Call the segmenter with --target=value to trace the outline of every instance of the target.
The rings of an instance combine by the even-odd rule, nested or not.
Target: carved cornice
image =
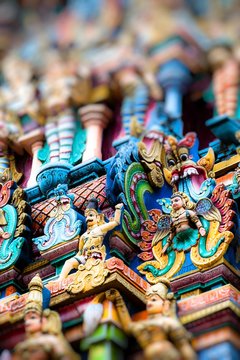
[[[194,348],[198,351],[224,342],[229,342],[233,344],[236,348],[240,348],[240,337],[239,333],[238,333],[229,327],[225,327],[216,330],[209,333],[202,334],[198,336],[193,340],[193,344]]]
[[[135,303],[142,304],[145,302],[144,296],[145,292],[148,287],[148,283],[144,280],[130,268],[124,264],[122,260],[115,258],[111,258],[106,261],[106,266],[109,272],[109,275],[104,283],[86,292],[77,294],[73,296],[68,293],[67,292],[68,285],[73,282],[74,276],[75,274],[70,275],[64,280],[60,282],[56,281],[54,282],[50,282],[45,286],[51,291],[51,299],[50,306],[53,307],[64,306],[69,304],[76,300],[81,300],[93,295],[114,287],[114,288],[119,289],[130,297],[134,299]],[[14,300],[10,299],[8,303],[5,299],[4,302],[0,301],[0,327],[1,327],[8,323],[14,323],[23,319],[23,311],[27,297],[27,293]]]
[[[216,264],[215,267],[208,270],[203,271],[195,270],[175,278],[171,282],[171,288],[174,293],[178,292],[181,293],[188,292],[188,287],[195,288],[207,288],[207,283],[211,281],[215,281],[219,278],[221,283],[230,283],[234,286],[240,290],[239,275],[239,271],[235,269],[224,259],[220,261],[220,264]]]

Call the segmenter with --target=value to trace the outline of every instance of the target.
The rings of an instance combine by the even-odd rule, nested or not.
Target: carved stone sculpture
[[[69,241],[75,238],[79,235],[82,228],[83,223],[81,219],[81,215],[77,211],[73,209],[73,205],[72,203],[74,196],[71,194],[67,194],[67,185],[60,185],[54,190],[55,198],[55,205],[53,210],[51,211],[50,216],[44,228],[44,235],[37,238],[33,239],[34,243],[37,244],[39,250],[44,251],[48,249],[61,243]]]
[[[104,237],[107,233],[109,231],[113,229],[120,224],[121,214],[121,209],[123,206],[123,204],[116,205],[115,218],[109,222],[105,222],[103,214],[98,212],[98,204],[96,199],[91,199],[89,202],[85,211],[85,214],[87,226],[87,231],[80,236],[79,244],[78,253],[72,258],[66,261],[63,267],[60,275],[59,280],[62,280],[66,278],[72,269],[77,269],[80,264],[84,264],[91,259],[95,259],[103,261],[103,253],[105,256],[105,248],[103,244]]]
[[[201,199],[196,203],[192,202],[186,194],[182,192],[175,192],[171,198],[171,203],[169,207],[171,210],[169,214],[164,214],[159,217],[157,229],[152,241],[152,249],[154,257],[158,261],[148,261],[140,265],[138,269],[141,273],[145,274],[150,283],[157,283],[160,276],[165,276],[169,278],[180,270],[185,259],[185,253],[190,250],[190,256],[193,263],[200,268],[209,268],[221,258],[225,253],[233,238],[233,233],[228,230],[234,225],[225,219],[226,214],[223,210],[223,206],[231,208],[233,204],[232,200],[228,199],[225,205],[220,203],[219,199],[224,197],[228,198],[230,194],[224,188],[224,186],[217,186],[212,195],[211,199],[205,198]],[[228,216],[234,216],[234,212],[229,211]],[[163,208],[164,212],[167,212],[166,204]]]
[[[40,277],[37,274],[31,281],[29,285],[29,293],[26,304],[24,314],[24,319],[26,335],[26,340],[18,344],[14,349],[13,360],[28,360],[32,359],[45,360],[76,360],[80,358],[71,348],[64,337],[61,330],[61,321],[58,313],[49,309],[43,310],[43,285]]]
[[[137,340],[143,350],[145,360],[192,360],[196,359],[196,355],[190,343],[190,335],[181,324],[176,315],[176,304],[172,293],[168,293],[170,282],[163,277],[158,283],[148,289],[146,293],[146,301],[147,319],[134,322],[131,319],[126,306],[122,297],[118,291],[113,289],[106,291],[106,298],[114,303],[123,328],[128,334],[132,334]]]

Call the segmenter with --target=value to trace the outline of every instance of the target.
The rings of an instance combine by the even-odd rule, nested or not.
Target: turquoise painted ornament
[[[50,163],[42,167],[39,172],[37,176],[37,181],[40,189],[42,193],[43,194],[47,197],[49,197],[54,196],[54,192],[58,185],[64,184],[68,184],[68,179],[69,173],[72,167],[71,165],[64,163],[58,162],[60,163],[54,164]]]
[[[86,130],[81,127],[80,121],[74,121],[74,126],[75,134],[73,138],[72,149],[71,148],[70,158],[66,160],[65,159],[60,157],[56,163],[63,162],[67,164],[75,165],[81,162],[82,156],[83,153],[85,149],[86,137]],[[50,150],[49,145],[46,141],[43,148],[38,151],[38,156],[39,160],[43,163],[43,165],[49,164],[49,163],[53,164],[55,163],[51,161],[51,148]],[[53,126],[53,130],[55,129]]]
[[[31,223],[30,208],[25,199],[25,194],[24,190],[17,186],[15,182],[10,180],[5,183],[4,185],[0,184],[0,271],[6,270],[13,265],[16,265],[21,268],[29,262],[29,247],[28,240],[31,230]]]
[[[37,246],[40,251],[44,251],[62,243],[69,241],[77,237],[80,233],[83,227],[83,217],[77,211],[73,209],[73,194],[67,194],[68,186],[63,184],[58,186],[54,191],[55,196],[54,201],[54,209],[51,211],[49,220],[47,222],[44,228],[44,235],[37,238],[33,239],[33,241]]]

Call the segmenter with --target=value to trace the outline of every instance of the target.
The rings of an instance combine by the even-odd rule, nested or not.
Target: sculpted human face
[[[97,225],[98,221],[98,216],[97,211],[89,209],[91,210],[87,210],[86,209],[85,214],[87,225],[87,227],[94,227],[92,226]]]
[[[151,315],[157,314],[161,314],[163,313],[164,301],[160,296],[156,294],[153,294],[147,297],[147,302],[146,309],[148,314]]]
[[[172,208],[175,210],[178,210],[182,208],[184,206],[182,198],[179,196],[177,196],[171,199]]]
[[[41,317],[37,312],[33,311],[29,311],[25,316],[25,330],[27,334],[31,334],[31,335],[36,333],[41,332],[42,326]]]

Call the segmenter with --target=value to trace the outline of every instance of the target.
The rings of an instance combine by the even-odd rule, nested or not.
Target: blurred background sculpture
[[[121,323],[125,331],[133,335],[143,349],[145,359],[150,360],[159,360],[157,359],[172,360],[181,359],[188,360],[192,360],[196,359],[196,355],[190,343],[190,336],[178,319],[176,313],[176,303],[174,299],[173,293],[168,293],[170,282],[166,279],[162,278],[158,283],[150,287],[146,293],[146,303],[147,319],[134,322],[131,319],[123,299],[119,292],[113,289],[106,292],[106,297],[115,304]]]
[[[24,320],[26,336],[26,340],[20,343],[15,347],[13,357],[14,360],[28,360],[32,359],[47,360],[53,359],[54,360],[64,359],[68,360],[81,359],[78,355],[74,353],[70,346],[67,342],[62,333],[61,326],[61,321],[58,313],[49,309],[43,310],[43,285],[40,277],[36,275],[29,284],[29,292],[24,311]]]

